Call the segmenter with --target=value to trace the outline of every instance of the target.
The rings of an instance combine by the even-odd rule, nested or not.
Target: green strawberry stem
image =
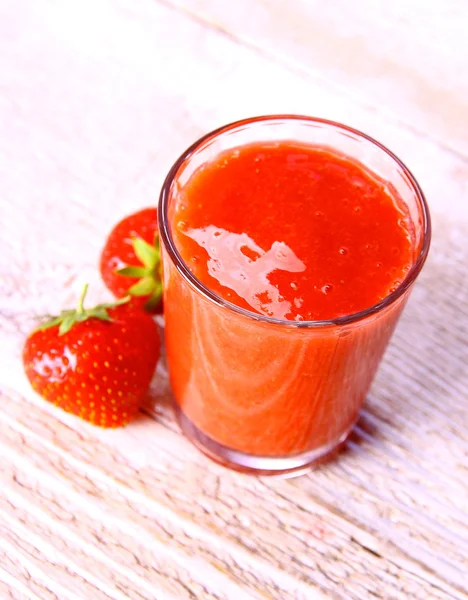
[[[129,295],[112,303],[101,304],[89,309],[84,309],[84,302],[88,289],[88,284],[85,284],[78,300],[78,305],[76,309],[69,309],[61,311],[60,316],[49,317],[48,320],[38,326],[35,331],[44,330],[55,326],[59,326],[58,335],[61,336],[67,333],[76,324],[94,318],[105,321],[113,321],[108,313],[108,309],[127,303],[130,299]]]
[[[153,246],[141,238],[137,237],[132,238],[132,243],[135,254],[143,266],[129,265],[115,271],[121,276],[138,279],[139,280],[128,289],[128,293],[132,296],[149,296],[145,306],[146,310],[151,310],[157,307],[161,300],[162,296],[161,271],[161,256],[158,236],[156,234]]]
[[[84,309],[84,302],[88,289],[88,284],[86,283],[83,288],[79,298],[78,304],[77,311],[78,314],[82,314],[85,312]]]

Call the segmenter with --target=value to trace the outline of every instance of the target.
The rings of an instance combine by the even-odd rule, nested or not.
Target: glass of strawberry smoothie
[[[164,297],[167,356],[178,421],[187,437],[207,455],[226,466],[256,473],[285,473],[302,470],[335,450],[350,434],[408,295],[427,257],[430,241],[430,219],[424,196],[413,176],[397,157],[373,139],[344,125],[308,117],[284,115],[254,118],[227,125],[201,138],[178,159],[164,182],[158,210],[164,269]]]

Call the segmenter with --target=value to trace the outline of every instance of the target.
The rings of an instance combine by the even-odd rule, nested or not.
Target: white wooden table
[[[0,0],[0,399],[0,597],[19,599],[271,599],[360,598],[461,599],[468,595],[468,62],[467,53],[468,7],[466,0],[318,1],[283,0]],[[163,177],[180,152],[205,131],[237,118],[276,112],[304,113],[345,122],[381,140],[409,165],[425,190],[433,212],[434,236],[431,255],[383,363],[355,433],[338,461],[297,479],[254,478],[230,472],[209,462],[182,438],[170,412],[167,379],[162,364],[143,415],[125,430],[110,432],[97,429],[48,405],[33,394],[22,372],[20,353],[33,316],[71,305],[84,281],[91,282],[93,299],[109,299],[95,268],[104,237],[114,222],[135,209],[155,204]]]

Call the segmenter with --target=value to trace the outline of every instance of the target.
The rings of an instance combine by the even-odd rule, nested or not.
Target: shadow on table
[[[149,391],[147,394],[143,404],[143,412],[153,418],[158,422],[163,424],[171,430],[178,430],[178,426],[175,420],[172,406],[174,401],[172,392],[169,381],[167,365],[164,344],[164,330],[161,325],[159,328],[161,343],[161,357]]]

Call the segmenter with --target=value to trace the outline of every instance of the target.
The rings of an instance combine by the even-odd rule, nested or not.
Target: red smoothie
[[[159,210],[164,268],[164,295],[167,355],[171,381],[181,426],[190,439],[213,458],[231,466],[265,472],[290,471],[313,462],[336,447],[351,431],[413,282],[424,261],[429,245],[429,225],[425,202],[416,183],[396,158],[370,139],[336,124],[300,117],[277,117],[249,120],[228,126],[202,139],[182,156],[170,173],[163,188]],[[285,138],[283,131],[292,131],[291,139]]]
[[[229,150],[195,172],[186,187],[183,200],[178,203],[174,235],[179,252],[191,271],[204,285],[223,298],[239,306],[271,317],[299,321],[326,320],[356,313],[378,303],[402,282],[412,264],[413,252],[410,222],[403,203],[389,193],[387,186],[360,165],[329,150],[284,142],[270,145],[251,145]]]

